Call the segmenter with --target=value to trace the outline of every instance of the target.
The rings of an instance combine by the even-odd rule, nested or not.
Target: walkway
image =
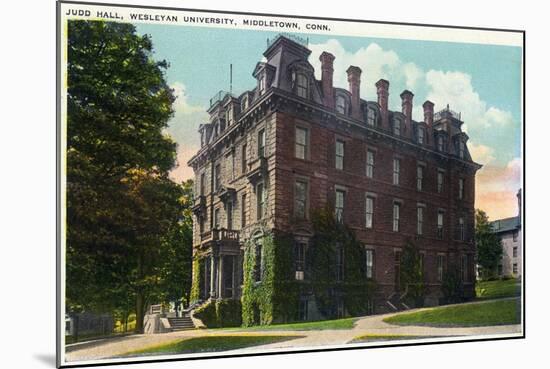
[[[248,353],[262,351],[269,351],[274,349],[293,350],[323,346],[333,346],[347,344],[355,337],[366,334],[381,335],[401,335],[424,336],[428,338],[457,336],[500,335],[521,334],[521,325],[507,325],[480,327],[444,328],[421,326],[402,326],[394,325],[383,322],[384,318],[402,313],[391,313],[364,317],[358,319],[353,329],[345,330],[325,330],[293,331],[259,330],[249,331],[245,329],[234,331],[206,330],[197,330],[183,331],[152,335],[135,335],[111,339],[99,340],[93,342],[69,345],[66,356],[68,361],[100,359],[119,356],[131,351],[184,338],[199,337],[213,335],[238,335],[242,334],[253,335],[294,335],[303,337],[292,340],[231,351],[225,351],[224,354]],[[480,304],[494,300],[469,303],[472,304]],[[423,310],[427,308],[410,310],[403,313]]]

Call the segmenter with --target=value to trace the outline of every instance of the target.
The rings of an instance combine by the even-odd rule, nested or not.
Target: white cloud
[[[436,110],[444,107],[449,103],[451,109],[462,114],[462,120],[467,121],[471,127],[484,128],[500,127],[499,128],[513,125],[514,121],[511,113],[492,106],[487,106],[487,104],[474,89],[472,85],[472,79],[470,75],[459,71],[441,71],[431,70],[426,73],[425,78],[429,93],[426,98],[436,104]]]
[[[207,122],[209,118],[205,107],[200,105],[194,105],[189,103],[185,85],[180,82],[175,82],[170,86],[174,91],[176,98],[174,105],[174,115],[168,124],[167,133],[178,143],[177,156],[178,166],[171,171],[170,175],[175,181],[180,181],[193,177],[192,169],[187,166],[187,162],[199,148],[199,137],[198,128],[200,124]]]
[[[494,149],[485,145],[480,144],[476,144],[472,142],[468,142],[468,148],[473,160],[479,164],[486,165],[492,163],[495,159],[495,154]]]

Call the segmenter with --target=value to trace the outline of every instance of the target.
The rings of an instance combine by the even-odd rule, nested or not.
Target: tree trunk
[[[136,295],[136,325],[135,329],[136,333],[143,333],[144,311],[145,310],[144,297],[142,292],[138,292]]]

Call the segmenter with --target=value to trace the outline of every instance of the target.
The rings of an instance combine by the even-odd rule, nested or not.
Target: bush
[[[194,316],[201,320],[205,326],[209,328],[232,327],[237,327],[241,325],[241,303],[239,300],[228,299],[224,300],[211,300],[206,304],[196,309],[194,313]]]
[[[444,297],[444,303],[448,304],[453,303],[458,303],[463,301],[464,297],[464,289],[460,274],[456,268],[450,270],[446,273],[444,275],[442,286],[442,290]]]

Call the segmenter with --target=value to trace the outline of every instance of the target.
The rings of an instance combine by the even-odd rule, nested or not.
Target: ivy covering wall
[[[268,233],[260,237],[246,242],[243,267],[244,281],[242,296],[242,322],[244,326],[261,325],[266,325],[276,322],[286,322],[295,320],[297,311],[300,288],[299,283],[294,278],[293,242],[290,236],[280,233]],[[256,248],[261,244],[262,254],[262,265],[255,265],[261,260],[256,258]],[[255,271],[258,267],[261,277],[257,282]]]
[[[192,278],[192,283],[190,295],[190,303],[192,304],[200,300],[201,294],[201,287],[202,277],[204,273],[204,259],[197,257],[199,256],[194,256],[192,266],[193,273]]]
[[[236,327],[241,326],[241,303],[239,300],[229,299],[225,299],[221,300],[210,300],[209,302],[195,310],[194,316],[201,320],[205,326],[209,328],[232,327]]]

